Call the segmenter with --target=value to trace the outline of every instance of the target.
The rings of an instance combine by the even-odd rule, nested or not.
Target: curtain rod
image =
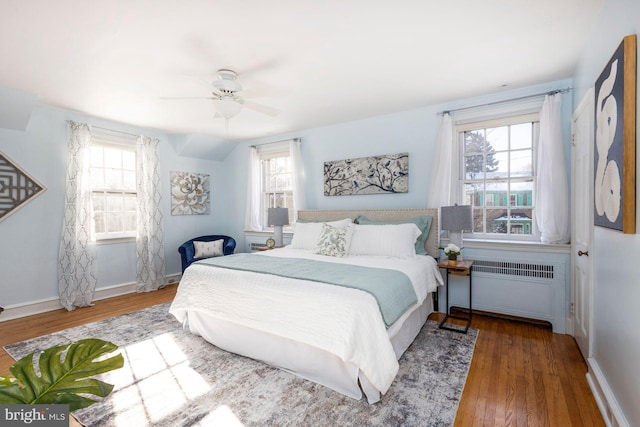
[[[91,126],[92,128],[97,129],[103,130],[109,132],[117,133],[130,136],[137,138],[140,136],[138,135],[126,132],[110,129],[98,126],[92,125]]]
[[[302,139],[298,137],[296,138],[289,138],[284,140],[268,142],[269,143],[256,144],[250,145],[251,148],[255,148],[259,146],[263,146],[267,145],[276,144],[292,140],[298,142],[302,141],[300,140]]]
[[[487,107],[500,104],[533,98],[536,98],[545,95],[552,95],[560,93],[564,93],[572,91],[572,88],[565,88],[556,90],[529,95],[514,98],[498,101],[458,108],[447,110],[440,111],[438,114],[441,115],[448,114],[454,112],[470,109],[482,107]]]

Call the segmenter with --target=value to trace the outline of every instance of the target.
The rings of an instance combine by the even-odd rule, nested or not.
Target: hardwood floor
[[[549,327],[524,322],[502,319],[474,314],[471,327],[479,330],[474,355],[457,414],[454,426],[605,426],[604,422],[586,380],[587,366],[572,336],[561,334],[554,334]],[[442,314],[432,314],[432,320],[441,320]]]
[[[550,329],[537,325],[479,315],[475,315],[471,326],[479,330],[475,351],[454,426],[605,426],[585,378],[587,367],[573,338],[567,335],[553,334]],[[71,312],[60,310],[0,323],[0,346],[125,313],[172,300],[177,288],[175,284],[161,290],[148,293],[127,295],[99,301],[93,307],[77,309]],[[0,353],[0,375],[8,375],[10,367],[14,362],[3,349]],[[437,321],[441,315],[434,313],[431,318]]]
[[[70,312],[64,309],[54,311],[12,320],[0,322],[0,347],[31,338],[49,334],[53,332],[138,310],[150,306],[173,300],[177,289],[177,284],[172,284],[162,289],[152,292],[124,295],[103,300],[95,301],[95,306],[78,308]],[[2,349],[0,353],[0,375],[9,375],[9,368],[15,361]]]

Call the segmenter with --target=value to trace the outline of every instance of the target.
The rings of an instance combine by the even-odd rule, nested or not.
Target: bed
[[[432,294],[443,281],[434,258],[439,256],[438,209],[391,209],[387,210],[342,210],[298,211],[299,220],[292,244],[284,248],[250,254],[241,254],[196,262],[185,271],[170,311],[189,331],[223,349],[270,364],[356,399],[366,396],[369,403],[378,402],[390,386],[398,370],[398,360],[417,335],[433,308]],[[349,250],[340,256],[328,256],[309,249],[315,242],[313,233],[319,226],[323,232],[351,234]],[[406,220],[431,217],[431,231],[418,237],[417,227]],[[404,235],[417,237],[416,249],[424,249],[424,255],[407,255]],[[374,226],[378,245],[370,244]],[[364,224],[348,226],[356,217]],[[296,273],[280,273],[291,267]]]

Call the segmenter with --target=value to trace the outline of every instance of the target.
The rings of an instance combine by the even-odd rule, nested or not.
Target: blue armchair
[[[182,244],[178,249],[181,256],[182,266],[182,273],[184,273],[185,269],[193,262],[202,258],[194,258],[195,252],[193,241],[200,241],[207,242],[222,239],[224,240],[223,247],[223,255],[229,255],[234,253],[236,245],[235,239],[231,237],[223,235],[207,235],[194,238]]]

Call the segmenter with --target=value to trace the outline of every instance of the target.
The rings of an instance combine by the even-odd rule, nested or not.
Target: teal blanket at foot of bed
[[[327,262],[315,260],[269,256],[242,253],[233,255],[205,259],[197,262],[197,264],[273,275],[290,278],[299,279],[362,290],[374,296],[378,304],[383,319],[387,327],[394,323],[406,310],[417,303],[417,297],[408,275],[396,270]]]

